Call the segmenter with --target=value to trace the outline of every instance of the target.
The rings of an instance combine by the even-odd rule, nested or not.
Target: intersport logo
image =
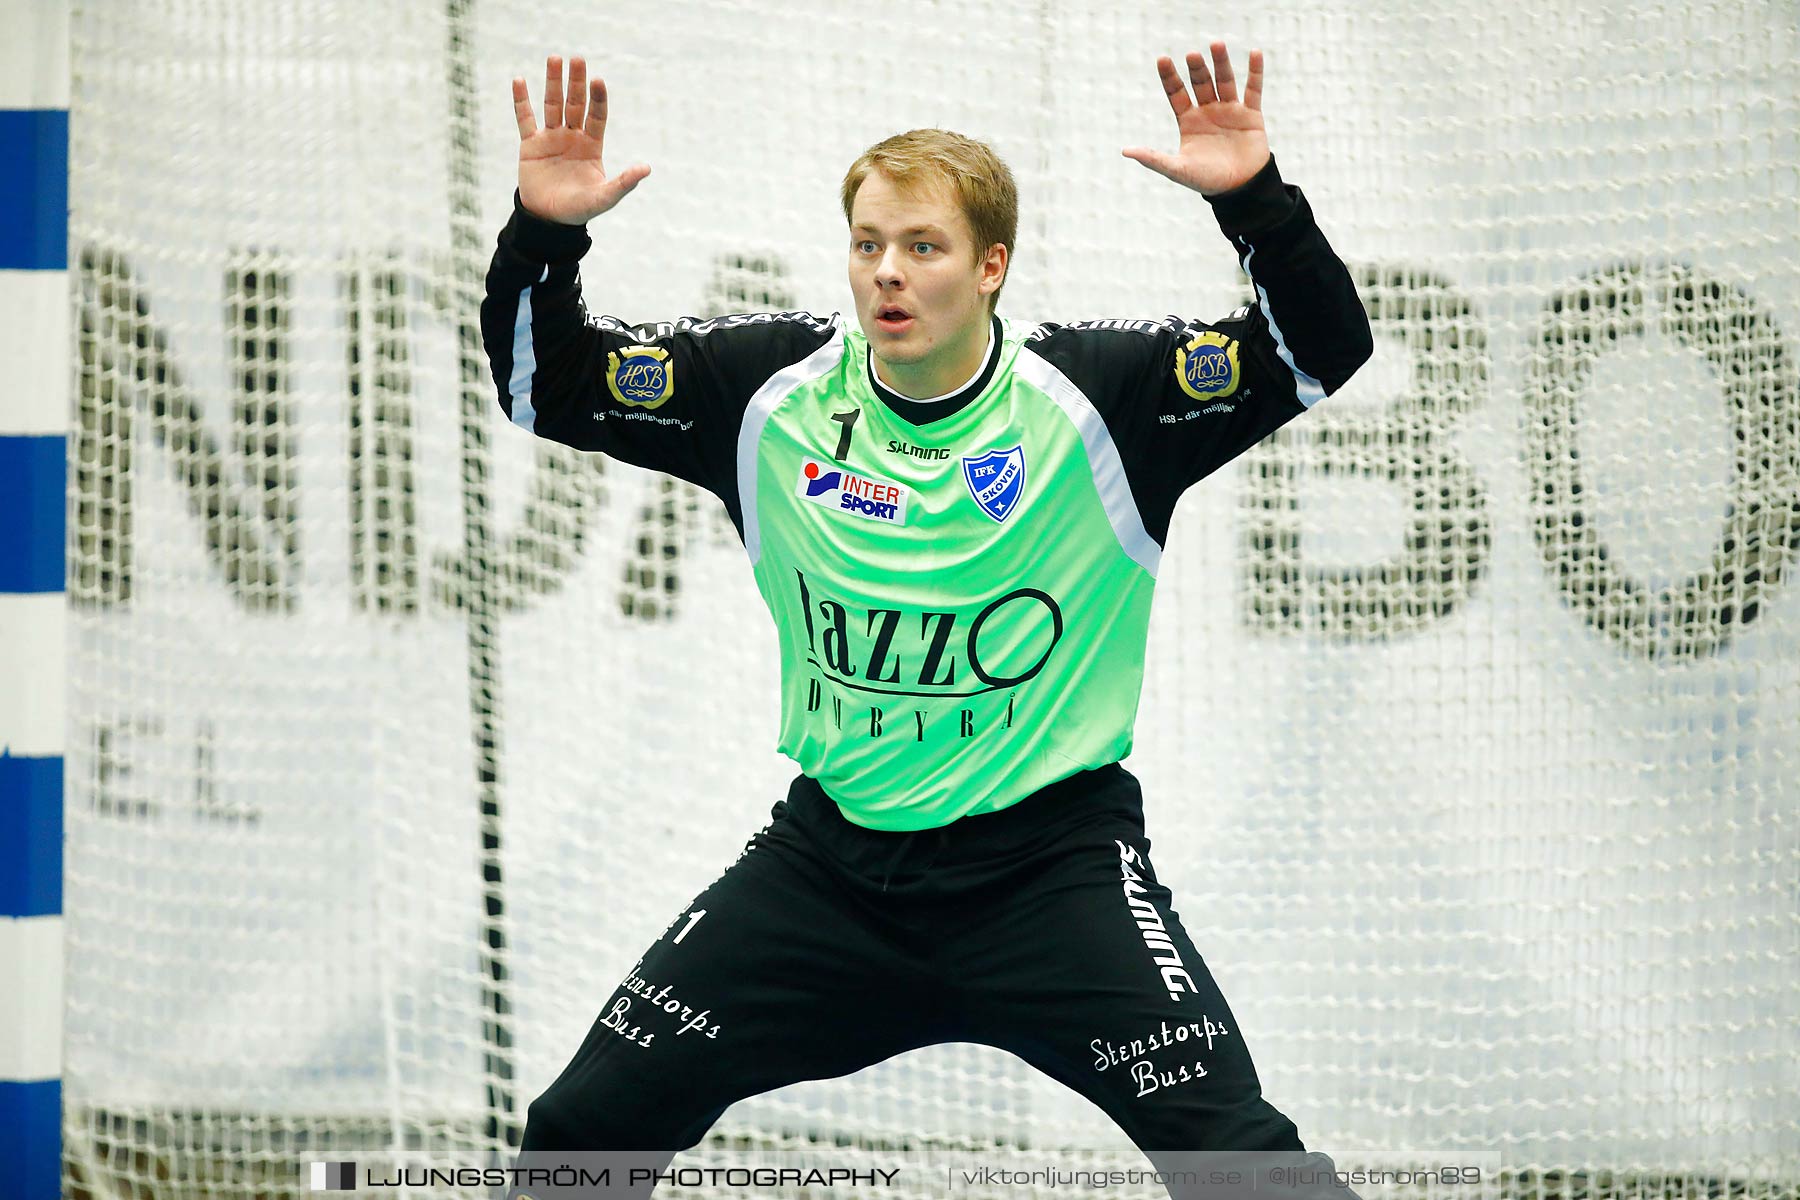
[[[802,465],[795,494],[819,505],[866,519],[895,525],[904,524],[906,517],[907,490],[903,485],[807,459]]]

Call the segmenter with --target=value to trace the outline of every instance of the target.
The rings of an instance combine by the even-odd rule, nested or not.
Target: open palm
[[[1128,148],[1121,152],[1164,176],[1209,196],[1247,183],[1267,161],[1270,155],[1262,113],[1263,56],[1261,50],[1250,51],[1248,79],[1241,102],[1224,41],[1211,42],[1212,73],[1208,73],[1205,56],[1195,51],[1184,56],[1193,88],[1192,95],[1169,57],[1159,57],[1156,67],[1179,129],[1179,147],[1174,154],[1143,147]]]
[[[566,94],[564,90],[562,60],[554,55],[547,60],[543,126],[537,125],[523,77],[512,80],[512,94],[520,139],[518,182],[521,203],[529,213],[549,220],[578,225],[612,208],[650,173],[650,167],[637,163],[608,178],[601,161],[607,113],[607,95],[604,81],[596,76],[589,84],[584,58],[576,57],[571,60]]]

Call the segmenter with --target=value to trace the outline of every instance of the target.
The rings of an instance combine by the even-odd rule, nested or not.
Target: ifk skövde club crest
[[[1022,495],[1026,464],[1021,445],[1007,450],[995,450],[976,457],[963,457],[961,461],[965,480],[977,505],[993,520],[1003,523],[1014,511]]]

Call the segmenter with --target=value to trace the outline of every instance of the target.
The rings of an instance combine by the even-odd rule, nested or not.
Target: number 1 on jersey
[[[843,425],[842,433],[836,450],[833,456],[835,460],[842,461],[846,458],[851,441],[854,426],[860,415],[861,410],[859,408],[848,412],[833,414],[830,419]]]
[[[674,938],[671,944],[679,944],[691,930],[698,921],[705,915],[707,910],[696,910],[689,914],[687,922],[679,933]]]

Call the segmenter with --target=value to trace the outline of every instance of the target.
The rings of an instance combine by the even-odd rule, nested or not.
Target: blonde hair
[[[901,188],[913,188],[937,179],[948,185],[970,225],[976,242],[974,257],[978,263],[995,242],[1006,247],[1009,270],[1018,221],[1017,189],[1011,172],[989,145],[948,130],[917,129],[891,136],[865,150],[850,167],[843,180],[841,198],[846,221],[850,220],[855,196],[870,172],[878,170]],[[1000,288],[989,296],[990,314],[997,305]]]

